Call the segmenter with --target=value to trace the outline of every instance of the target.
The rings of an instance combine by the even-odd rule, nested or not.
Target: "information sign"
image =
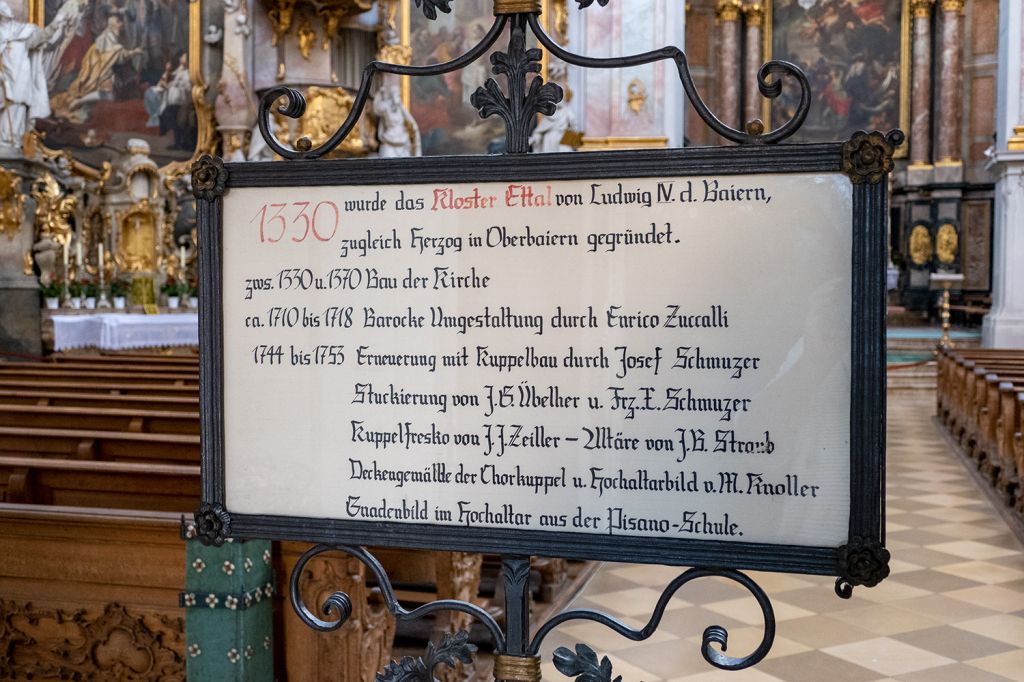
[[[228,165],[225,192],[199,201],[205,290],[203,315],[204,499],[220,535],[767,569],[841,575],[851,547],[880,547],[883,389],[884,188],[843,172],[843,146],[838,144],[790,147],[482,158]]]

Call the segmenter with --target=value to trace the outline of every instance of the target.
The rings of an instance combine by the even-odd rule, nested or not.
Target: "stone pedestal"
[[[30,194],[32,182],[45,169],[41,164],[20,158],[0,159],[0,164],[5,170],[22,178],[21,189],[26,198],[20,230],[0,234],[0,350],[17,353],[39,355],[42,351],[40,340],[41,316],[41,303],[38,280],[34,274],[25,274],[25,255],[32,250],[34,230],[33,219],[35,206]]]
[[[983,326],[983,346],[995,348],[1024,348],[1024,152],[1010,152],[998,155],[992,167],[997,179],[994,222],[993,259],[994,280],[993,285],[993,310],[985,319]]]
[[[1018,0],[1002,0],[1000,4],[999,59],[996,150],[990,168],[997,178],[995,205],[993,250],[993,308],[983,323],[983,343],[986,347],[1024,348],[1024,134],[1024,73],[1024,9]]]

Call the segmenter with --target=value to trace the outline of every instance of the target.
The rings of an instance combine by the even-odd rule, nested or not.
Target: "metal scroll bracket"
[[[563,96],[562,87],[553,83],[544,83],[540,73],[541,49],[526,47],[526,31],[530,31],[545,50],[567,64],[589,69],[620,69],[669,60],[675,63],[681,83],[688,99],[701,119],[716,133],[725,139],[738,144],[774,144],[789,138],[802,126],[809,112],[811,95],[808,79],[799,67],[789,62],[777,60],[769,61],[760,68],[757,79],[758,89],[765,98],[774,99],[782,94],[784,76],[795,80],[800,90],[800,99],[791,118],[775,129],[765,132],[763,121],[749,121],[742,130],[734,129],[716,117],[698,93],[684,51],[672,46],[635,55],[611,58],[594,58],[573,53],[563,48],[544,31],[540,21],[541,3],[536,0],[493,0],[495,19],[490,29],[478,44],[461,56],[440,64],[419,66],[372,61],[365,66],[353,105],[346,119],[330,138],[315,148],[307,137],[300,138],[293,148],[276,139],[271,120],[274,108],[280,114],[297,119],[305,115],[306,101],[297,89],[281,86],[266,90],[260,101],[258,126],[269,147],[284,159],[314,160],[328,154],[346,139],[362,115],[377,73],[416,77],[440,75],[461,69],[483,57],[496,43],[506,28],[510,27],[508,48],[490,55],[494,75],[505,77],[507,87],[505,93],[495,78],[491,78],[472,95],[471,102],[482,118],[497,116],[504,121],[506,129],[506,154],[528,154],[530,128],[537,114],[551,116]],[[415,0],[428,19],[436,19],[438,11],[449,13],[451,0]],[[594,0],[577,0],[581,10],[590,7]],[[611,0],[597,0],[604,7]]]
[[[684,585],[700,578],[717,577],[736,582],[752,594],[764,617],[764,635],[755,651],[743,657],[727,657],[728,633],[724,627],[713,625],[705,628],[700,651],[707,663],[724,670],[740,670],[760,663],[771,649],[775,635],[775,615],[768,595],[746,574],[730,569],[690,568],[677,577],[665,588],[647,624],[637,630],[608,615],[591,609],[574,609],[561,612],[543,624],[531,638],[529,591],[530,562],[528,558],[505,557],[502,564],[502,578],[505,590],[505,628],[501,626],[488,611],[477,605],[457,600],[438,600],[409,611],[399,603],[385,569],[373,555],[363,547],[320,545],[309,549],[297,562],[291,573],[289,589],[291,604],[302,621],[315,630],[328,632],[340,629],[352,615],[353,604],[345,592],[332,593],[318,609],[327,619],[318,615],[302,599],[299,582],[306,566],[313,558],[328,552],[344,553],[362,562],[375,577],[383,602],[398,621],[413,621],[441,611],[453,611],[469,614],[484,626],[494,644],[494,679],[499,682],[541,682],[539,649],[547,635],[566,622],[580,620],[596,622],[632,641],[641,642],[651,637],[658,628],[670,600]],[[469,641],[467,631],[445,635],[438,644],[431,643],[425,656],[417,659],[407,657],[392,663],[376,676],[377,682],[434,682],[434,670],[443,664],[454,668],[458,662],[470,663],[476,648]],[[573,649],[560,648],[554,652],[554,665],[559,672],[580,682],[613,682],[612,664],[607,657],[599,661],[596,653],[583,643]]]

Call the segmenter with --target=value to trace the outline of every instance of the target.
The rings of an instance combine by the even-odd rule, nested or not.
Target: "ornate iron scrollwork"
[[[564,647],[557,648],[553,655],[554,663],[557,670],[567,677],[576,678],[576,682],[621,682],[622,678],[618,676],[612,679],[613,669],[610,659],[606,656],[599,661],[596,652],[585,644],[577,644],[574,651]]]
[[[765,98],[774,99],[782,94],[783,77],[795,80],[800,89],[800,100],[791,119],[769,132],[763,132],[763,125],[748,126],[745,130],[734,129],[718,119],[699,95],[683,51],[671,46],[637,55],[602,59],[575,54],[561,47],[541,26],[538,12],[512,14],[498,13],[490,30],[480,43],[460,57],[442,64],[423,66],[412,66],[373,61],[364,68],[359,89],[349,115],[334,134],[316,148],[308,138],[299,139],[294,148],[283,146],[276,138],[270,122],[271,111],[281,97],[287,100],[276,111],[291,118],[299,118],[305,113],[305,102],[299,91],[284,87],[271,88],[261,99],[258,123],[262,135],[271,149],[284,159],[316,159],[330,153],[346,138],[361,117],[369,96],[374,76],[379,72],[413,77],[441,75],[464,67],[480,58],[493,46],[509,19],[513,18],[509,49],[500,60],[494,60],[495,73],[505,73],[509,82],[508,98],[504,96],[496,84],[474,95],[474,104],[485,116],[500,115],[506,122],[506,153],[529,152],[521,130],[523,120],[538,112],[551,115],[557,102],[554,86],[545,85],[536,78],[527,87],[527,75],[538,71],[539,54],[533,58],[534,49],[525,50],[525,24],[550,54],[568,64],[585,68],[612,69],[633,67],[665,60],[673,61],[687,97],[702,120],[718,135],[737,144],[773,144],[789,138],[801,127],[810,110],[810,86],[806,76],[799,67],[789,62],[774,60],[763,65],[758,73],[758,89]],[[438,11],[449,12],[451,0],[415,0],[428,18],[435,19]],[[595,0],[576,0],[581,10],[590,7]],[[599,5],[606,6],[609,0],[597,0]]]

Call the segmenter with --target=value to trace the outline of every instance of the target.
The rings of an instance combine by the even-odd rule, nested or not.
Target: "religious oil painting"
[[[196,148],[198,124],[193,101],[189,41],[191,3],[184,0],[44,0],[42,17],[53,48],[45,53],[45,67],[52,114],[36,122],[49,147],[70,150],[76,158],[94,167],[124,152],[128,139],[144,139],[150,146],[153,158],[161,165],[190,158]]]
[[[771,6],[770,58],[790,61],[800,66],[807,74],[813,95],[810,112],[805,124],[792,140],[796,142],[820,142],[846,138],[858,130],[889,130],[899,127],[906,129],[907,93],[907,12],[905,0],[775,0]],[[783,94],[774,105],[772,113],[775,121],[789,120],[799,104],[799,88],[784,87]]]
[[[498,118],[481,119],[469,100],[473,94],[491,76],[489,54],[462,70],[435,77],[411,78],[410,111],[420,127],[424,155],[485,153],[489,151],[500,151],[504,143],[504,127]],[[458,10],[449,14],[439,13],[435,21],[428,20],[419,10],[411,12],[410,40],[412,49],[412,63],[420,65],[443,63],[464,54],[484,37],[494,21],[492,0],[460,0]],[[499,40],[492,51],[506,49],[508,40]]]

